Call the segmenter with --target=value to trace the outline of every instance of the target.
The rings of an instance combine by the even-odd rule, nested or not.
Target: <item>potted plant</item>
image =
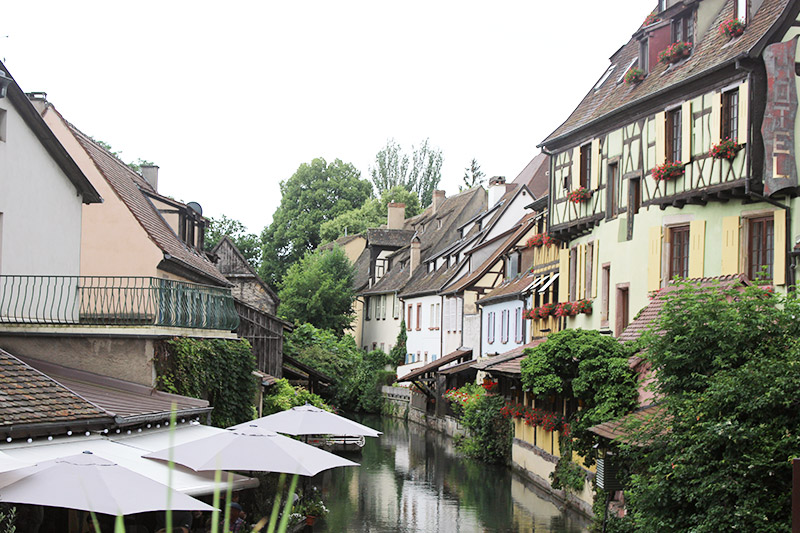
[[[742,35],[745,29],[745,24],[738,19],[729,19],[721,24],[719,27],[719,33],[729,38],[733,38]]]
[[[655,23],[660,21],[661,20],[657,15],[655,11],[651,12],[646,18],[643,23],[643,26],[648,26]]]
[[[684,174],[684,165],[679,161],[667,161],[661,165],[655,167],[652,171],[652,177],[657,181],[668,181],[679,177]]]
[[[543,244],[548,247],[559,244],[558,240],[550,236],[545,234],[543,237]]]
[[[733,139],[727,138],[722,140],[717,144],[713,145],[709,153],[710,156],[715,159],[720,159],[733,160],[738,152],[744,146],[736,143]]]
[[[691,42],[678,41],[672,44],[666,49],[659,53],[658,60],[662,63],[676,63],[689,56],[691,52],[692,44]]]
[[[315,497],[300,501],[293,508],[293,513],[305,517],[306,525],[314,525],[317,519],[322,518],[327,515],[329,511],[322,501],[322,500]]]
[[[581,186],[576,189],[568,193],[567,197],[569,201],[575,204],[588,201],[591,197],[591,191],[585,187]]]
[[[538,318],[545,319],[550,316],[554,314],[557,304],[553,303],[548,303],[538,308]]]
[[[626,73],[624,78],[624,82],[631,85],[633,84],[637,84],[644,80],[646,76],[645,72],[641,69],[636,67],[631,67]]]
[[[576,302],[576,304],[579,313],[590,314],[592,313],[592,301],[588,299],[583,299]]]
[[[535,247],[539,247],[543,245],[544,239],[544,235],[540,233],[531,237],[527,242],[527,246],[528,248]]]

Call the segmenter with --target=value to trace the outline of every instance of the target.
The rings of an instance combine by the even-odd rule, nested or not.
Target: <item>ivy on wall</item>
[[[252,373],[256,368],[256,361],[248,341],[242,340],[176,338],[162,343],[156,350],[157,387],[166,392],[208,400],[213,408],[210,422],[217,427],[226,427],[254,419],[254,402],[258,384]]]

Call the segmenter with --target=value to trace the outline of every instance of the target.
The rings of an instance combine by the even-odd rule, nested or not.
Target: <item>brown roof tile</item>
[[[485,305],[493,302],[520,296],[525,293],[527,289],[531,286],[538,277],[542,277],[544,274],[533,274],[529,270],[515,277],[505,281],[499,286],[491,291],[484,297],[476,301],[480,305]],[[549,279],[550,275],[548,272],[547,276]]]
[[[664,413],[664,409],[658,405],[650,405],[652,406],[643,407],[619,419],[606,422],[588,428],[589,431],[597,435],[610,440],[617,440],[623,442],[627,442],[627,437],[628,433],[627,426],[634,421],[643,421],[652,420],[656,417],[663,417]]]
[[[734,61],[743,54],[757,53],[757,45],[779,19],[790,0],[765,0],[760,8],[751,18],[743,35],[732,41],[718,33],[718,27],[724,21],[733,17],[734,0],[728,0],[706,32],[698,41],[689,60],[670,66],[661,64],[653,65],[649,74],[641,83],[632,85],[617,82],[639,53],[639,41],[633,37],[612,56],[611,65],[615,65],[614,70],[597,90],[591,90],[564,123],[560,126],[543,141],[542,145],[550,145],[592,123],[609,117],[618,112],[651,99],[654,107],[662,103],[654,98],[664,91],[701,76]]]
[[[411,381],[429,372],[436,370],[445,365],[464,359],[471,358],[472,354],[472,349],[459,349],[424,366],[416,369],[397,379],[398,382],[407,381]]]

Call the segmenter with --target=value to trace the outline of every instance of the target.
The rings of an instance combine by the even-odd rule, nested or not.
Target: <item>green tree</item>
[[[440,149],[430,146],[429,139],[425,139],[418,147],[412,147],[411,157],[403,153],[402,148],[394,139],[389,139],[385,147],[376,154],[375,166],[370,168],[370,174],[376,190],[380,193],[398,186],[402,186],[418,195],[420,205],[426,207],[431,204],[434,190],[438,187],[441,178],[441,167],[444,160]]]
[[[298,323],[309,323],[318,328],[333,330],[339,337],[349,327],[353,316],[353,303],[355,296],[352,284],[354,273],[353,267],[341,248],[335,245],[333,249],[308,252],[301,260],[290,267],[281,285],[279,295],[280,303],[277,314],[288,320]]]
[[[261,245],[259,237],[255,234],[247,233],[246,228],[240,221],[230,218],[223,214],[218,218],[208,217],[209,223],[207,227],[204,241],[206,250],[212,250],[224,236],[228,236],[233,242],[251,266],[258,268],[261,257]]]
[[[632,475],[627,485],[626,496],[634,531],[683,531],[706,532],[731,531],[765,532],[790,531],[792,472],[791,458],[797,457],[800,446],[800,325],[800,305],[795,295],[777,296],[754,286],[745,290],[698,287],[687,283],[667,295],[657,324],[646,340],[646,357],[654,369],[656,394],[660,399],[661,413],[632,429],[631,442],[641,444],[622,447],[631,460]]]
[[[302,164],[291,178],[281,183],[281,203],[273,216],[272,223],[261,233],[262,253],[261,275],[268,283],[279,285],[290,266],[300,260],[308,251],[313,250],[320,244],[320,224],[345,212],[359,207],[373,195],[370,182],[361,179],[359,171],[351,164],[336,159],[330,164],[320,157],[308,164]]]
[[[465,173],[463,177],[463,182],[464,184],[463,189],[470,189],[484,184],[485,173],[481,171],[480,166],[475,158],[473,158],[469,167],[465,168]]]
[[[141,166],[154,166],[155,164],[153,162],[139,158],[136,159],[138,160],[125,164],[130,168],[137,173],[141,174]]]
[[[390,352],[390,358],[394,367],[396,367],[405,363],[405,359],[407,355],[407,338],[406,327],[404,318],[401,318],[400,329],[395,343]]]
[[[369,199],[360,207],[343,213],[332,220],[324,222],[320,228],[320,235],[323,243],[335,240],[342,236],[362,233],[368,229],[378,227],[387,222],[388,202],[405,203],[405,218],[413,217],[421,212],[417,195],[401,186],[396,186],[383,192],[380,199]]]

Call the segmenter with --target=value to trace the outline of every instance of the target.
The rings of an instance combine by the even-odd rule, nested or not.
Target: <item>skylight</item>
[[[594,87],[594,90],[597,91],[609,77],[614,70],[617,64],[613,64],[608,68],[602,76]]]

